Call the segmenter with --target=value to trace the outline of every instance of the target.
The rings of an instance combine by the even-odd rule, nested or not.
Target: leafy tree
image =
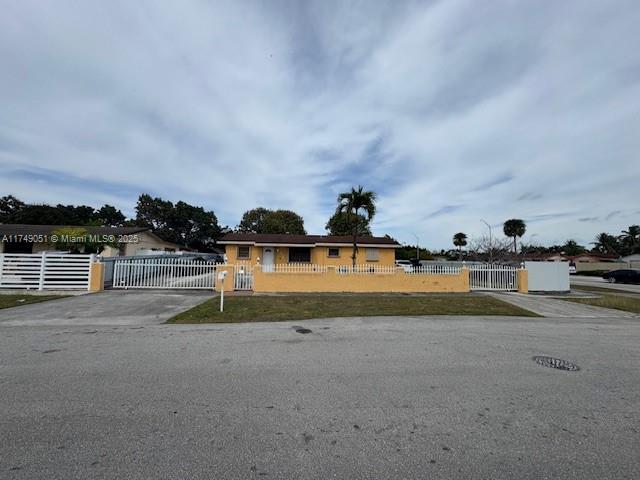
[[[353,232],[353,224],[357,225],[357,235],[371,235],[371,231],[369,225],[369,220],[363,215],[358,215],[358,219],[355,219],[353,213],[349,212],[335,212],[326,224],[325,228],[330,235],[351,235]]]
[[[399,260],[413,260],[416,255],[416,245],[404,245],[396,249],[395,259]],[[429,250],[425,248],[419,248],[419,256],[418,260],[433,260],[433,255]]]
[[[141,226],[145,226],[153,229],[155,233],[159,235],[168,234],[170,216],[173,209],[173,204],[169,201],[165,201],[158,197],[154,198],[147,194],[142,194],[139,197],[136,207],[136,223]]]
[[[66,213],[60,208],[48,205],[26,205],[21,209],[15,213],[10,223],[23,224],[52,225],[60,225],[71,224],[65,220],[67,220]]]
[[[269,213],[265,218],[263,227],[264,231],[263,233],[297,234],[302,235],[306,234],[304,227],[304,221],[302,217],[293,211],[280,209]]]
[[[170,216],[169,225],[174,243],[182,244],[198,250],[209,250],[214,247],[216,240],[221,236],[221,230],[214,212],[210,211],[205,211],[203,207],[195,207],[179,200],[176,204]]]
[[[306,234],[303,218],[295,212],[288,210],[272,210],[260,207],[246,211],[243,215],[240,223],[237,228],[237,231],[245,233],[274,234]]]
[[[503,227],[503,231],[506,236],[513,238],[513,248],[514,254],[517,254],[517,237],[521,237],[525,234],[526,230],[526,225],[524,221],[520,219],[509,219],[504,223]]]
[[[108,226],[121,226],[125,224],[126,218],[121,211],[110,205],[106,204],[97,211],[96,215],[99,220],[101,225]]]
[[[362,210],[367,220],[371,221],[376,212],[375,200],[377,195],[371,191],[365,191],[361,185],[356,189],[352,187],[351,192],[347,192],[339,194],[337,199],[338,205],[336,212],[353,213],[352,218],[353,222],[352,229],[353,243],[352,264],[354,268],[356,264],[357,242],[359,215],[359,211]]]
[[[459,232],[453,235],[453,242],[454,246],[458,247],[459,257],[461,260],[462,256],[462,247],[467,245],[467,236],[464,232]]]
[[[184,245],[192,248],[206,251],[212,248],[221,234],[221,230],[214,212],[205,210],[201,207],[196,207],[181,201],[174,206],[171,201],[166,201],[158,197],[154,198],[147,194],[141,194],[136,207],[136,221],[138,225],[150,227],[158,236],[167,241]]]
[[[12,195],[8,195],[0,198],[0,223],[15,223],[14,220],[15,215],[25,207],[24,203]]]

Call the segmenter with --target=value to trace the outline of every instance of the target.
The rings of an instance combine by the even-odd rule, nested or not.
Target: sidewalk
[[[640,318],[640,315],[624,311],[604,308],[572,302],[546,296],[538,295],[521,294],[513,292],[488,292],[488,294],[498,299],[546,317],[581,318],[610,318],[614,317],[621,318]]]

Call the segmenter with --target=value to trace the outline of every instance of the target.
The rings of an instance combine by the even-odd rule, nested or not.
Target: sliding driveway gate
[[[175,257],[154,257],[146,258],[141,256],[131,258],[121,259],[117,258],[113,262],[113,273],[111,283],[112,288],[123,289],[205,289],[212,290],[215,286],[217,264],[212,260],[185,256]]]
[[[213,259],[183,255],[179,256],[165,256],[142,256],[125,258],[105,259],[106,269],[105,286],[117,289],[198,289],[213,290],[216,285],[218,271],[224,269],[233,273],[233,284],[226,287],[236,290],[253,290],[253,273],[251,264],[226,265],[218,263]]]

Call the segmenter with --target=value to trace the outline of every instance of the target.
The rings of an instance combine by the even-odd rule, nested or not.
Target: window
[[[379,252],[377,248],[366,248],[366,260],[369,261],[378,261],[379,259]]]
[[[328,257],[335,258],[341,257],[339,252],[340,252],[339,248],[328,248]]]
[[[289,249],[289,262],[292,263],[311,263],[311,249],[307,247],[293,247]]]
[[[250,246],[238,246],[237,258],[240,259],[249,259],[250,257]]]

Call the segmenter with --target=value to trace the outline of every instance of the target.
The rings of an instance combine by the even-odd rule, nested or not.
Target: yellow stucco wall
[[[339,247],[339,257],[328,257],[328,247],[311,247],[311,263],[319,265],[349,265],[353,262],[351,258],[352,252],[352,247]],[[378,261],[366,261],[366,251],[365,247],[359,247],[356,257],[356,263],[359,264],[371,263],[377,265],[385,265],[390,266],[395,264],[395,248],[378,248]],[[263,255],[263,247],[250,246],[250,258],[237,259],[238,245],[225,245],[225,252],[228,259],[227,263],[232,264],[239,262],[245,262],[256,263],[259,257],[262,261]],[[284,264],[289,263],[289,251],[288,247],[272,247],[276,249],[275,264]]]
[[[258,267],[253,269],[253,286],[255,292],[289,292],[293,293],[330,292],[346,292],[361,293],[384,292],[415,292],[424,293],[447,292],[469,292],[469,271],[464,267],[458,275],[419,275],[407,274],[401,269],[397,269],[395,274],[338,274],[335,268],[329,268],[327,273],[265,273]]]
[[[90,275],[89,292],[96,292],[104,290],[104,271],[105,267],[104,263],[99,263],[95,262],[90,264]]]

